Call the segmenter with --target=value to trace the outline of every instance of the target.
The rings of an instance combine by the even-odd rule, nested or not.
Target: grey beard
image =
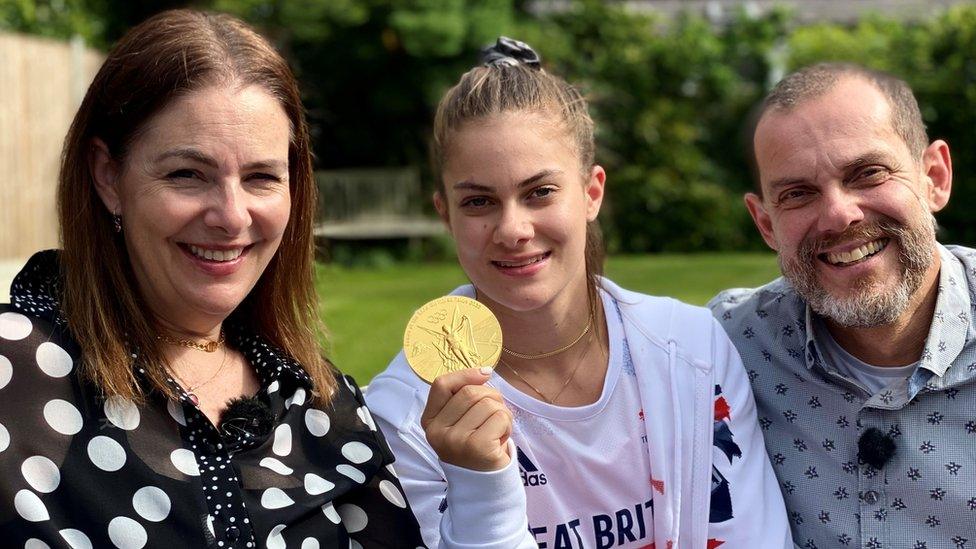
[[[817,276],[816,265],[818,250],[824,248],[823,241],[805,240],[792,258],[779,257],[780,269],[800,296],[804,298],[814,312],[843,326],[853,328],[869,328],[893,323],[905,312],[919,288],[931,263],[936,244],[935,234],[937,225],[934,218],[929,213],[927,221],[919,223],[914,227],[898,223],[887,217],[872,226],[848,232],[835,240],[849,240],[852,233],[866,239],[889,238],[888,246],[898,243],[901,277],[895,288],[885,288],[884,281],[865,280],[858,283],[852,295],[845,297],[834,296],[822,286]]]

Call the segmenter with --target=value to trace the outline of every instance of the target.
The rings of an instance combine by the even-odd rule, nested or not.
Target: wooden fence
[[[103,59],[100,53],[85,47],[80,40],[65,42],[29,36],[0,33],[0,261],[25,258],[38,249],[54,247],[58,244],[56,215],[54,198],[62,143],[67,130],[87,88]]]

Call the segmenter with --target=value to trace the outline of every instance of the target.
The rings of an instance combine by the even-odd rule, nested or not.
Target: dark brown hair
[[[476,67],[463,75],[458,83],[447,92],[440,102],[435,115],[432,160],[438,193],[445,194],[442,169],[452,135],[466,123],[496,114],[510,112],[536,112],[550,117],[573,139],[583,176],[587,178],[595,157],[594,124],[589,114],[586,100],[579,90],[561,78],[541,69],[519,63],[515,64],[494,64]],[[599,301],[597,291],[605,257],[604,243],[598,222],[594,221],[587,224],[585,251],[585,264],[591,308],[597,308]]]
[[[105,393],[141,401],[145,395],[134,375],[131,351],[138,348],[140,364],[153,388],[173,398],[155,325],[141,300],[123,240],[113,232],[111,216],[96,193],[89,157],[94,137],[105,142],[114,160],[124,162],[128,149],[152,117],[179,96],[214,85],[257,85],[276,99],[286,113],[292,129],[289,156],[291,211],[281,244],[256,286],[232,314],[236,322],[262,335],[300,362],[312,379],[320,402],[327,401],[336,384],[328,363],[320,353],[317,337],[321,330],[314,287],[312,231],[316,201],[308,130],[297,84],[287,64],[270,43],[244,23],[230,16],[189,10],[164,11],[133,28],[112,48],[85,96],[65,140],[57,199],[61,230],[63,285],[61,302],[70,330],[82,349],[82,373]]]

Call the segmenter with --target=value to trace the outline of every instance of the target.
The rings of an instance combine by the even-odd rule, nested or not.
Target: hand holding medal
[[[463,296],[448,296],[428,302],[416,312],[408,323],[404,336],[404,353],[409,364],[416,374],[431,385],[427,403],[421,419],[428,441],[442,461],[468,469],[486,471],[502,469],[511,461],[506,445],[512,429],[512,416],[499,392],[486,384],[502,350],[502,337],[500,325],[490,310],[478,301]]]

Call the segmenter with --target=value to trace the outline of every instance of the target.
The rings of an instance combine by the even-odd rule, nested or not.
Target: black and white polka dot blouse
[[[419,530],[391,465],[393,458],[372,419],[353,380],[340,374],[337,392],[324,410],[310,404],[311,382],[300,366],[256,335],[229,331],[228,343],[237,347],[255,368],[262,387],[257,395],[276,416],[271,434],[257,438],[222,435],[183,393],[180,403],[155,395],[142,407],[120,397],[103,398],[98,390],[78,377],[79,351],[59,315],[55,287],[58,275],[56,252],[43,252],[34,256],[14,282],[11,305],[0,305],[0,543],[3,547],[46,548],[239,547],[296,548],[421,547]]]

